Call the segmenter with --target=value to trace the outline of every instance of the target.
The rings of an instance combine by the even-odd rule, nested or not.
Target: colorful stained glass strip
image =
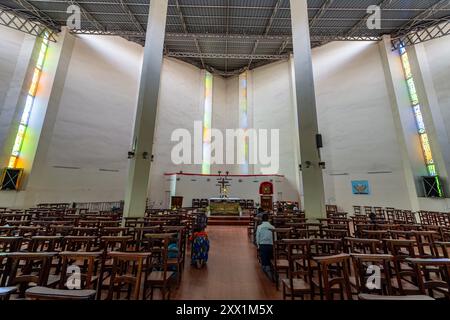
[[[37,68],[35,68],[33,75],[32,82],[29,91],[29,95],[34,97],[37,91],[38,84],[40,76],[41,70],[40,70]]]
[[[211,144],[212,114],[212,110],[213,80],[213,76],[210,72],[206,72],[205,79],[205,94],[204,110],[203,133],[203,155],[202,174],[211,174],[211,153],[212,149]]]
[[[407,79],[412,78],[412,73],[410,64],[407,53],[406,53],[402,55],[402,61],[405,73],[405,75]]]
[[[421,145],[423,153],[424,160],[429,176],[438,176],[432,152],[430,143],[422,113],[420,103],[415,84],[408,55],[404,46],[402,45],[399,50],[406,80],[410,98],[413,109],[414,114]]]
[[[25,138],[25,136],[29,122],[35,98],[38,88],[42,72],[42,69],[44,65],[49,43],[49,36],[48,32],[46,32],[39,51],[39,54],[35,69],[34,69],[30,87],[28,91],[28,95],[25,103],[24,110],[22,114],[12,151],[11,152],[11,156],[9,162],[8,167],[15,168],[17,164]]]
[[[248,73],[244,71],[239,77],[239,90],[240,94],[239,101],[239,108],[240,128],[244,130],[246,134],[249,128],[248,117]],[[244,159],[240,159],[241,167],[241,174],[249,174],[249,140],[247,134],[244,143],[242,152]]]
[[[16,156],[11,156],[9,162],[8,167],[10,168],[14,168],[16,166],[17,158]]]
[[[414,111],[416,122],[418,129],[419,134],[423,134],[426,133],[425,124],[424,125],[423,114],[422,116],[420,105],[416,105],[415,107],[414,105]]]
[[[410,95],[411,102],[414,106],[415,105],[419,104],[419,101],[415,85],[414,80],[413,78],[409,78],[407,81],[408,88]]]

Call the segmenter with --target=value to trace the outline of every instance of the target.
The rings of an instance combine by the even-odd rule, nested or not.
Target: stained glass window
[[[249,174],[249,139],[247,135],[247,131],[249,127],[248,118],[248,76],[247,72],[245,72],[239,76],[239,110],[240,128],[244,130],[245,134],[245,140],[242,147],[243,147],[242,153],[245,159],[240,159],[241,167],[241,174]]]
[[[11,168],[15,168],[19,159],[25,137],[29,122],[36,94],[38,90],[40,78],[41,78],[42,70],[44,65],[49,43],[49,34],[46,32],[42,41],[40,49],[39,54],[33,74],[30,86],[24,108],[21,118],[13,147],[8,165]]]
[[[205,76],[204,109],[203,134],[203,157],[202,174],[211,174],[211,155],[212,149],[211,144],[212,136],[211,138],[212,120],[212,111],[213,79],[213,75],[207,71]]]
[[[414,114],[423,154],[425,164],[429,176],[437,177],[438,175],[433,157],[433,156],[429,139],[424,121],[419,99],[417,92],[415,83],[413,75],[411,69],[409,58],[405,47],[402,45],[399,50],[409,93],[409,95],[413,109]],[[440,185],[438,179],[438,188],[440,191],[440,196],[442,196],[442,189]]]

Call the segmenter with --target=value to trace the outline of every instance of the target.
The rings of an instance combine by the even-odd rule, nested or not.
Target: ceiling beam
[[[372,15],[372,13],[368,13],[360,20],[348,31],[347,31],[345,35],[351,37],[356,35],[357,33],[361,28],[367,21]],[[393,2],[399,0],[382,0],[378,5],[382,10]]]
[[[266,35],[256,35],[242,34],[218,33],[220,34],[214,33],[206,33],[202,34],[194,33],[166,33],[166,38],[187,38],[210,39],[210,38],[214,39],[226,40],[226,39],[230,40],[237,39],[248,40],[252,41],[257,40],[266,41],[270,40],[281,41],[291,37],[291,35],[278,35],[274,36]]]
[[[137,30],[141,32],[145,32],[144,28],[142,26],[130,9],[127,4],[125,4],[123,0],[117,0],[122,8],[129,18],[132,23],[136,26]]]
[[[417,31],[417,28],[424,29],[420,26],[431,27],[423,22],[425,20],[433,16],[437,12],[441,10],[450,8],[450,0],[442,0],[437,3],[431,7],[423,11],[416,16],[405,24],[401,26],[395,34],[395,36],[401,36],[413,31]]]
[[[38,8],[27,0],[13,0],[15,3],[19,5],[26,10],[32,13],[32,15],[36,17],[37,19],[48,27],[54,30],[59,30],[58,24],[49,16],[43,11]]]
[[[274,7],[270,18],[267,24],[263,35],[266,36],[269,34],[270,30],[272,27],[274,21],[282,2],[282,0],[277,0],[277,1]],[[256,40],[253,47],[251,54],[252,55],[254,55],[256,52],[259,44],[259,40]],[[247,67],[249,69],[251,65],[252,61],[252,59],[250,59],[248,64]]]
[[[406,47],[411,46],[431,40],[439,38],[450,35],[450,16],[444,18],[429,24],[425,25],[421,25],[420,29],[414,30],[416,31],[411,31],[403,35],[392,37],[392,41],[393,49],[398,49],[402,45]]]
[[[327,0],[318,10],[318,11],[311,20],[310,23],[310,28],[312,28],[323,16],[327,10],[334,2],[334,0]],[[277,54],[282,54],[291,41],[289,40],[291,39],[285,39],[279,48],[277,52]]]
[[[102,31],[106,31],[106,28],[96,19],[81,5],[76,1],[74,0],[68,0],[67,2],[71,5],[75,5],[79,7],[81,12],[88,21],[93,25],[94,25],[97,30]]]
[[[275,55],[253,54],[235,54],[213,53],[207,53],[185,52],[170,52],[166,55],[170,57],[187,58],[200,58],[223,59],[240,59],[244,60],[248,59],[257,60],[279,60],[289,58],[289,55]]]
[[[273,36],[253,35],[231,34],[217,34],[211,33],[205,34],[187,33],[189,34],[181,33],[166,33],[166,40],[187,40],[196,38],[201,39],[216,39],[221,41],[224,40],[258,40],[261,42],[269,42],[292,41],[291,35],[281,35]],[[325,40],[336,41],[379,41],[382,36],[348,36],[342,35],[323,34],[319,35],[312,35],[310,39],[314,42]],[[73,32],[77,34],[105,35],[118,36],[125,36],[137,38],[144,38],[146,33],[132,31],[110,30],[106,31],[90,30],[74,30]]]
[[[46,31],[49,33],[49,39],[54,42],[56,39],[55,31],[50,29],[40,21],[36,21],[36,18],[26,15],[22,13],[19,13],[14,10],[4,6],[0,4],[0,25],[1,25],[38,37],[43,37]]]
[[[189,33],[181,8],[179,2],[179,0],[175,0],[176,9],[180,19],[185,34]],[[193,37],[195,38],[193,39],[198,52],[201,56],[201,49],[197,38]],[[202,57],[200,57],[203,68],[206,68],[206,66]]]
[[[310,24],[310,28],[314,26],[317,22],[317,21],[321,19],[327,10],[334,2],[334,0],[327,0],[321,7],[313,18],[311,19]]]

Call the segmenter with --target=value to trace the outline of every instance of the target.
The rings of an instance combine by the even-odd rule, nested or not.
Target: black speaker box
[[[442,184],[440,178],[437,176],[433,177],[429,176],[424,176],[426,177],[422,177],[423,187],[424,187],[425,197],[430,198],[444,198],[444,194],[442,188]]]
[[[23,169],[9,168],[5,168],[2,173],[1,178],[0,190],[19,190],[20,184],[22,177],[23,173]]]

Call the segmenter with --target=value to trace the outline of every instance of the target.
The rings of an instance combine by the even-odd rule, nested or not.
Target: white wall
[[[0,25],[0,151],[3,146],[4,141],[8,135],[9,123],[5,123],[5,120],[9,122],[13,116],[3,114],[6,97],[11,85],[21,85],[20,83],[14,84],[11,83],[13,79],[17,64],[26,34]],[[30,48],[30,55],[31,53],[32,47]],[[16,108],[10,108],[14,110]]]
[[[334,195],[329,192],[333,189],[327,188],[327,200],[331,203],[338,203],[344,210],[352,212],[351,205],[375,205],[408,208],[409,204],[406,200],[406,186],[401,168],[401,162],[385,79],[382,62],[377,43],[365,42],[344,43],[336,42],[313,50],[313,56],[319,124],[319,128],[324,140],[323,159],[327,165],[325,173],[328,183],[334,183]],[[351,186],[351,180],[370,180],[371,196],[353,196]],[[387,173],[367,174],[370,172],[385,172]]]
[[[448,132],[450,132],[450,57],[450,37],[443,37],[424,43],[432,76],[433,82],[441,112]]]
[[[6,206],[20,207],[24,200],[25,194],[36,202],[107,201],[123,200],[128,166],[127,153],[131,147],[131,140],[143,51],[141,46],[118,37],[103,37],[77,36],[62,90],[59,108],[44,165],[40,173],[45,179],[31,192],[0,192],[0,204]],[[201,70],[178,60],[165,59],[163,65],[154,151],[154,162],[152,166],[150,191],[152,200],[160,205],[166,198],[166,191],[164,187],[164,173],[174,171],[199,172],[199,166],[191,165],[181,167],[173,165],[170,160],[170,153],[174,143],[170,143],[171,133],[178,128],[185,128],[193,133],[194,121],[202,121],[203,117]]]
[[[183,196],[183,206],[192,206],[192,199],[207,199],[219,197],[219,188],[217,185],[218,176],[186,175],[171,175],[166,177],[166,189],[170,189],[171,184],[172,186],[173,196]],[[260,203],[259,186],[264,182],[272,182],[274,187],[274,192],[273,201],[290,200],[285,198],[285,194],[290,192],[290,187],[288,182],[285,177],[281,176],[229,176],[229,197],[255,201],[255,203]],[[281,194],[282,198],[277,197]]]
[[[180,128],[187,129],[193,138],[191,142],[192,150],[194,146],[194,122],[199,121],[203,121],[203,107],[204,99],[203,74],[198,68],[183,62],[173,59],[165,59],[162,70],[161,83],[158,107],[157,124],[154,143],[154,162],[152,163],[150,181],[150,201],[157,207],[167,207],[169,198],[169,189],[165,188],[165,173],[173,173],[181,171],[191,173],[201,172],[201,165],[192,164],[180,165],[174,165],[171,160],[171,150],[178,142],[171,142],[171,136],[173,131]],[[199,142],[201,147],[201,136]],[[192,152],[192,161],[194,156]]]
[[[80,36],[76,39],[62,92],[59,108],[44,167],[46,180],[35,193],[35,202],[110,201],[123,199],[123,188],[126,172],[126,156],[130,143],[130,137],[136,103],[137,83],[141,62],[141,50],[139,46],[118,38],[114,39],[102,37],[96,38]]]
[[[62,93],[58,112],[43,172],[45,180],[34,196],[37,202],[96,201],[114,201],[123,199],[128,163],[126,156],[130,148],[143,50],[140,46],[117,37],[83,37],[76,38]],[[313,56],[319,124],[324,140],[322,156],[327,165],[324,176],[327,203],[337,203],[343,209],[351,212],[351,205],[375,205],[408,208],[407,193],[381,58],[377,43],[355,42],[335,42],[313,50]],[[173,59],[165,59],[163,65],[149,193],[154,206],[167,206],[170,192],[169,177],[163,174],[182,171],[192,173],[201,173],[201,165],[174,165],[170,160],[171,149],[177,143],[170,141],[172,132],[179,128],[186,128],[194,137],[194,121],[203,121],[204,95],[204,72],[193,66]],[[282,189],[283,200],[298,200],[298,141],[292,83],[292,67],[289,61],[282,61],[252,70],[249,74],[251,93],[249,99],[250,121],[255,129],[280,129],[280,169],[273,174],[285,175],[287,181]],[[213,127],[223,130],[239,128],[239,86],[237,77],[225,79],[215,76],[213,90]],[[447,128],[450,126],[450,82],[449,37],[427,42],[426,47],[437,95]],[[19,50],[22,34],[2,28],[0,32],[0,106],[13,69],[15,52]],[[216,195],[216,190],[206,183],[202,186],[194,180],[191,188],[177,189],[189,204],[190,199]],[[371,196],[353,196],[351,189],[351,180],[370,180]],[[422,209],[443,210],[448,209],[448,200],[420,199]],[[224,166],[212,165],[212,173],[228,170],[232,173],[239,173],[239,166]],[[242,198],[255,196],[252,191],[235,187],[233,196]],[[7,201],[1,195],[0,205],[17,206],[21,197],[13,197]],[[254,174],[262,173],[259,165],[254,167]]]
[[[290,187],[284,196],[284,200],[299,201],[299,195],[297,191],[297,186],[298,164],[295,157],[296,150],[295,145],[298,141],[295,135],[299,133],[296,126],[294,111],[294,103],[291,88],[292,77],[289,62],[284,61],[267,65],[253,70],[252,75],[253,97],[253,125],[255,129],[279,130],[280,145],[279,146],[279,168],[277,172],[271,172],[271,174],[280,174],[285,176]],[[254,165],[255,174],[259,174],[263,173],[261,170],[262,165]]]

